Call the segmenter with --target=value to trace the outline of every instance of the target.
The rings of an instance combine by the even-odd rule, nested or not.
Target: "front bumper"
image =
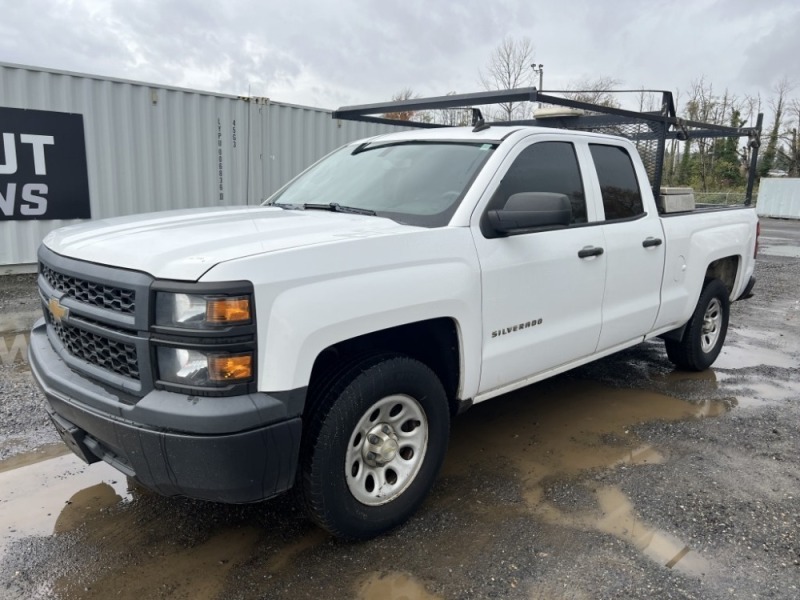
[[[263,500],[290,488],[295,480],[301,433],[301,420],[284,400],[262,393],[216,398],[200,397],[155,390],[133,403],[117,397],[114,391],[80,375],[68,367],[49,342],[44,321],[39,321],[32,330],[29,351],[32,374],[48,400],[48,412],[62,437],[73,452],[87,462],[105,461],[150,489],[167,496],[181,495],[211,501],[242,503]]]

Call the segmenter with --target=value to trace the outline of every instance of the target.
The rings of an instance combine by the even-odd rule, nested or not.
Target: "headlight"
[[[176,348],[158,346],[157,353],[159,377],[162,381],[183,385],[194,386],[215,386],[236,383],[241,383],[251,380],[253,375],[253,352],[228,353],[218,352],[205,352],[192,349]]]
[[[228,325],[245,325],[252,322],[252,304],[249,295],[228,296],[160,292],[156,293],[156,325],[193,329],[212,329]]]

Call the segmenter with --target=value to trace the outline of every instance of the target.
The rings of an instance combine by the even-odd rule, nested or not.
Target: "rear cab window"
[[[635,219],[645,215],[640,187],[630,155],[626,149],[619,146],[603,144],[589,144],[589,146],[599,181],[603,207],[606,221],[614,221]]]

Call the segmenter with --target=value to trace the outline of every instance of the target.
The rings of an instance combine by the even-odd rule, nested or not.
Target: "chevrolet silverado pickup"
[[[313,519],[342,538],[367,538],[399,525],[417,509],[436,479],[446,453],[451,418],[465,408],[659,336],[664,339],[668,357],[678,368],[700,370],[711,366],[725,341],[730,303],[751,293],[758,220],[752,207],[699,208],[668,212],[636,147],[648,136],[630,137],[533,124],[487,124],[479,116],[474,126],[412,129],[347,144],[312,166],[259,206],[181,210],[95,221],[60,229],[47,236],[39,250],[38,288],[45,316],[32,329],[30,351],[32,371],[45,396],[50,417],[67,445],[87,463],[103,460],[157,493],[232,503],[256,502],[295,487]]]

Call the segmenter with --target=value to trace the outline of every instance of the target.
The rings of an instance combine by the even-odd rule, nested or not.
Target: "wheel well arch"
[[[729,256],[715,260],[709,264],[706,270],[705,279],[719,279],[724,283],[728,290],[729,295],[732,294],[738,277],[739,267],[741,260],[739,256]]]
[[[431,368],[440,380],[445,390],[450,407],[451,414],[455,415],[459,408],[459,392],[461,385],[461,348],[458,324],[453,318],[441,317],[397,326],[369,333],[335,343],[322,350],[315,359],[310,376],[308,395],[312,401],[329,379],[355,360],[369,354],[380,353],[397,353],[406,355],[419,361]]]

